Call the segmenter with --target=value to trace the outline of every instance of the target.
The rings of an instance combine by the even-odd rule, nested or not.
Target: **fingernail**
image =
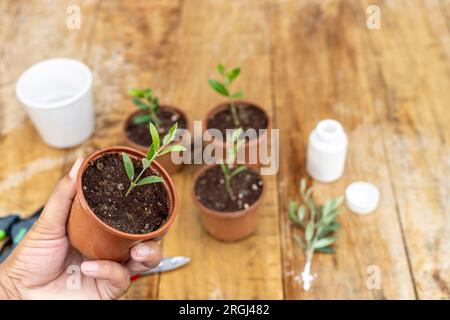
[[[83,159],[82,158],[78,158],[72,167],[69,173],[70,178],[72,179],[76,178],[78,171],[82,163]]]
[[[82,270],[85,272],[91,273],[94,272],[98,272],[99,270],[99,264],[97,262],[91,261],[89,262],[84,262],[81,266]]]
[[[139,244],[135,246],[136,254],[140,257],[146,257],[150,255],[151,251],[150,247],[144,244]]]

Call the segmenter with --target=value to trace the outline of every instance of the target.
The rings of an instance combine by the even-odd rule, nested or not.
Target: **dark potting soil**
[[[268,125],[268,120],[264,112],[259,108],[251,104],[243,103],[235,103],[241,126],[244,131],[250,128],[255,129],[258,137],[259,135],[259,129],[267,129]],[[212,129],[214,128],[220,130],[223,136],[226,137],[226,129],[234,129],[234,124],[231,109],[228,104],[228,107],[212,115],[210,119],[208,119],[207,126],[208,129]]]
[[[169,110],[164,108],[164,106],[160,106],[157,115],[161,123],[158,126],[158,132],[161,139],[165,136],[173,125],[173,124],[178,123],[178,129],[185,129],[187,126],[187,121],[182,114],[175,111]],[[152,142],[152,140],[149,131],[149,124],[142,124],[136,125],[131,122],[127,125],[126,132],[127,136],[134,142],[140,145],[149,146]]]
[[[121,155],[117,154],[107,154],[102,157],[90,163],[83,174],[82,181],[82,187],[84,196],[92,211],[103,221],[114,228],[127,233],[138,234],[144,234],[158,229],[164,222],[168,216],[169,212],[168,195],[162,183],[154,183],[135,187],[126,198],[125,195],[130,183],[125,171]],[[142,170],[142,165],[140,161],[132,159],[135,168],[135,172],[138,173]]]
[[[229,212],[242,210],[247,208],[256,202],[259,198],[263,190],[263,181],[260,175],[250,169],[245,170],[239,173],[231,179],[231,187],[234,199],[231,199],[226,191],[225,186],[223,172],[219,166],[213,166],[201,174],[197,180],[195,186],[195,194],[198,200],[205,206],[211,209],[222,212]]]

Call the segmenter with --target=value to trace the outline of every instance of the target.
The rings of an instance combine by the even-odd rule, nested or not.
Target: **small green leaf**
[[[232,97],[235,98],[242,98],[244,95],[245,94],[241,91],[237,91],[239,92],[234,93]]]
[[[132,161],[127,153],[124,152],[122,153],[123,161],[126,173],[130,181],[133,181],[134,177],[134,166]]]
[[[293,237],[296,242],[304,249],[306,248],[306,246],[303,239],[297,235],[295,234],[294,233]]]
[[[220,73],[218,74],[224,75],[225,73],[225,68],[223,64],[218,64],[217,67],[217,71]]]
[[[156,154],[160,147],[160,140],[159,135],[157,129],[154,124],[150,122],[149,129],[150,127],[150,132],[152,140],[152,143],[148,150],[147,157],[148,160],[152,160]]]
[[[314,226],[315,224],[313,220],[310,220],[308,224],[307,225],[305,232],[305,236],[307,241],[309,242],[313,239],[314,235]]]
[[[129,89],[128,93],[130,93],[128,94],[134,97],[144,97],[145,91],[146,90],[135,88],[131,88],[133,89]]]
[[[314,248],[317,249],[321,248],[326,247],[332,244],[336,241],[336,237],[326,237],[328,238],[324,238],[317,240],[314,245]]]
[[[164,180],[161,177],[157,176],[148,176],[144,178],[137,183],[137,186],[140,186],[148,184],[161,182]]]
[[[246,170],[247,169],[246,166],[242,165],[238,166],[231,172],[231,177],[233,177],[242,172]]]
[[[144,103],[138,98],[134,98],[133,101],[134,104],[141,109],[147,111],[149,110],[150,106]]]
[[[240,73],[240,68],[236,68],[234,69],[227,74],[227,76],[229,83],[233,82],[235,79]]]
[[[171,143],[174,139],[176,134],[177,128],[177,123],[175,123],[170,129],[168,133],[167,133],[163,139],[163,146],[165,146]]]
[[[156,97],[155,97],[152,102],[153,107],[153,111],[156,113],[158,111],[159,107],[159,99]]]
[[[143,124],[151,122],[152,118],[149,114],[137,114],[133,119],[133,124],[137,125],[142,124]]]
[[[229,93],[226,87],[221,83],[213,79],[210,79],[208,82],[209,84],[215,91],[224,96],[229,96]]]
[[[314,249],[318,252],[321,253],[335,253],[336,251],[336,249],[335,248],[331,246],[328,246],[326,247]]]
[[[186,151],[186,148],[182,145],[176,144],[178,145],[173,145],[168,147],[158,154],[158,156],[161,156],[168,153],[173,152],[179,152]]]

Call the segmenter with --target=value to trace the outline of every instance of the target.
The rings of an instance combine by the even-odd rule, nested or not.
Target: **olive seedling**
[[[242,97],[244,95],[242,91],[238,91],[234,93],[230,93],[230,86],[233,81],[237,78],[240,73],[240,68],[235,68],[229,71],[227,71],[224,65],[220,64],[216,67],[218,72],[223,78],[223,82],[213,79],[208,80],[209,85],[218,93],[228,98],[229,100],[233,121],[235,128],[241,127],[240,121],[235,104],[234,99]]]
[[[289,206],[289,219],[303,230],[303,238],[294,233],[294,240],[302,247],[305,252],[306,258],[305,266],[301,276],[303,283],[303,287],[305,291],[309,290],[313,277],[311,274],[311,264],[314,252],[327,253],[335,253],[335,248],[331,245],[336,241],[336,237],[332,235],[340,228],[340,224],[336,220],[339,211],[338,210],[343,201],[343,197],[336,198],[327,200],[324,205],[317,206],[311,196],[313,189],[306,187],[306,179],[303,178],[300,183],[300,193],[303,204],[299,205],[296,201],[290,201]]]
[[[158,131],[152,122],[150,122],[150,132],[152,139],[152,143],[149,148],[145,158],[141,158],[142,166],[142,170],[136,177],[133,163],[128,154],[124,152],[122,154],[124,166],[127,176],[130,181],[130,185],[124,196],[128,196],[134,187],[154,183],[161,182],[163,181],[161,177],[154,175],[148,176],[141,179],[142,176],[151,165],[155,158],[171,152],[182,151],[186,151],[184,146],[177,144],[170,146],[168,145],[174,140],[177,129],[177,122],[172,126],[167,134],[163,139],[162,145],[161,147]]]
[[[225,189],[230,199],[235,199],[231,188],[231,181],[234,176],[248,168],[244,165],[237,165],[236,160],[240,149],[245,141],[245,139],[240,138],[243,132],[242,127],[233,131],[230,138],[230,143],[231,145],[227,151],[227,156],[226,163],[221,163],[220,166],[224,176]]]
[[[133,103],[140,109],[144,111],[144,113],[141,113],[135,116],[132,120],[135,125],[150,123],[150,122],[156,125],[159,125],[160,121],[157,115],[157,112],[159,108],[159,101],[157,97],[153,96],[151,88],[139,89],[135,88],[129,90],[129,94],[133,97]]]

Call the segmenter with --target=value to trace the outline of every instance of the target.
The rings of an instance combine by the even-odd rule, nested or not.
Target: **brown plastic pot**
[[[244,148],[246,163],[254,167],[259,167],[261,164],[261,160],[259,154],[259,150],[261,143],[267,141],[267,135],[270,130],[272,126],[270,117],[266,111],[258,105],[247,101],[239,100],[241,101],[235,101],[236,105],[241,104],[251,105],[256,107],[262,111],[266,117],[267,121],[267,129],[265,133],[261,135],[256,139],[251,140],[245,143]],[[210,141],[212,136],[208,134],[207,129],[207,124],[210,118],[215,114],[229,107],[229,103],[227,102],[224,103],[220,104],[209,111],[206,115],[202,124],[204,134],[206,139]],[[225,155],[228,148],[227,144],[222,140],[217,140],[215,139],[212,143],[218,148],[223,148],[223,155]],[[250,151],[252,148],[258,151],[256,159],[256,163],[249,163],[250,158],[249,157]]]
[[[126,145],[145,153],[147,152],[149,146],[142,145],[135,142],[130,139],[126,133],[126,129],[128,125],[136,115],[142,112],[141,110],[137,110],[129,115],[124,123],[122,134],[124,141]],[[171,158],[171,153],[168,153],[156,159],[156,161],[171,175],[179,171],[183,167],[183,163],[179,164],[174,163]],[[188,120],[187,115],[181,110],[175,107],[170,106],[166,105],[160,105],[159,108],[162,109],[174,111],[180,114],[186,121],[187,129],[190,130],[190,124]],[[187,137],[182,135],[178,142],[173,142],[173,144],[182,144]]]
[[[203,225],[207,232],[213,237],[219,240],[229,242],[241,240],[256,232],[258,213],[265,191],[265,184],[263,184],[263,190],[258,200],[246,209],[230,212],[217,211],[207,207],[198,200],[195,192],[195,188],[198,178],[207,170],[216,165],[209,165],[204,167],[195,174],[192,192],[193,200],[195,204],[200,210],[200,216]]]
[[[160,175],[163,179],[162,183],[167,192],[169,200],[169,214],[167,219],[159,229],[145,234],[131,234],[120,231],[108,225],[95,215],[89,206],[84,196],[82,189],[82,177],[89,163],[109,153],[118,153],[127,152],[131,158],[138,159],[145,157],[145,155],[139,151],[126,147],[110,147],[95,152],[88,156],[82,163],[77,176],[76,185],[76,195],[73,202],[67,224],[67,231],[69,240],[72,246],[88,258],[100,260],[110,260],[119,262],[123,262],[129,258],[129,251],[131,247],[141,242],[149,240],[158,241],[165,235],[176,217],[178,209],[178,202],[176,192],[172,180],[166,171],[154,161],[151,166],[152,171]]]

